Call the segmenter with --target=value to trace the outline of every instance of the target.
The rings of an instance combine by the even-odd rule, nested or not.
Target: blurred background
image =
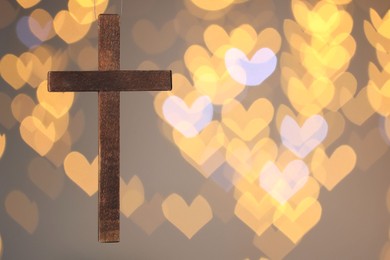
[[[0,0],[0,259],[315,259],[390,259],[390,178],[388,170],[390,135],[390,2],[379,0],[323,0],[319,1],[251,0],[176,0],[168,1],[146,0],[95,0],[44,1],[38,0]],[[97,93],[47,93],[47,71],[58,70],[97,70],[97,16],[101,13],[117,13],[121,15],[121,69],[168,69],[173,71],[173,90],[169,92],[121,92],[121,242],[117,244],[97,243],[98,134]]]

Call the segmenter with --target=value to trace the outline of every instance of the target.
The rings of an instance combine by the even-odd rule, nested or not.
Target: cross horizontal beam
[[[114,70],[110,71],[52,71],[48,73],[48,91],[53,92],[74,92],[81,91],[79,92],[98,91],[165,91],[172,90],[172,83],[171,81],[172,75],[171,71],[139,71]]]

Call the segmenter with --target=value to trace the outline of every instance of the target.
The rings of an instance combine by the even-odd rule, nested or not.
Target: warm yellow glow
[[[1,60],[1,75],[5,81],[15,89],[17,90],[24,86],[24,85],[29,78],[32,72],[33,66],[32,62],[30,60],[26,65],[16,56],[12,54],[6,54]]]
[[[39,212],[38,207],[35,201],[33,201],[25,194],[21,191],[17,190],[13,190],[6,196],[5,201],[5,209],[9,216],[25,230],[30,234],[33,234],[36,230],[38,226],[39,218]]]
[[[33,101],[31,97],[25,94],[18,94],[13,100],[11,105],[12,113],[15,119],[20,123],[28,116],[32,114],[31,113],[34,109],[36,105],[34,101]]]
[[[211,122],[200,134],[192,138],[186,138],[181,134],[175,131],[173,134],[173,138],[174,142],[179,148],[187,161],[189,161],[195,168],[199,170],[202,175],[207,178],[224,162],[224,156],[222,148],[224,147],[224,143],[226,142],[226,138],[224,134],[221,126],[219,122]]]
[[[287,204],[283,207],[279,207],[274,217],[274,225],[280,230],[293,242],[297,244],[302,237],[312,228],[317,224],[321,217],[322,210],[321,206],[317,200],[309,197],[301,201],[296,207],[292,207],[291,205]]]
[[[273,206],[272,199],[267,195],[258,199],[254,197],[250,192],[245,192],[238,200],[235,209],[235,215],[249,227],[259,236],[271,226],[275,209]]]
[[[98,157],[96,156],[92,163],[88,162],[84,155],[78,152],[70,152],[66,157],[64,161],[64,168],[65,172],[70,179],[78,186],[89,196],[93,196],[97,192],[98,188]]]
[[[239,137],[246,141],[249,141],[253,139],[262,131],[266,128],[273,119],[274,109],[270,101],[264,98],[256,100],[247,111],[239,101],[233,99],[227,103],[223,106],[222,115],[222,123],[226,126],[231,130]]]
[[[54,37],[55,33],[53,29],[53,19],[51,15],[45,10],[41,9],[35,9],[31,14],[28,19],[29,27],[31,31],[38,39],[42,41],[46,41]]]
[[[0,134],[0,159],[1,159],[3,155],[6,148],[6,135],[4,134]]]
[[[228,7],[233,4],[234,4],[235,0],[216,0],[212,1],[204,0],[191,0],[193,4],[202,9],[209,11],[217,11]]]
[[[37,98],[40,104],[52,115],[56,118],[60,118],[66,114],[72,106],[74,98],[74,92],[54,93],[49,93],[47,87],[47,82],[45,79],[39,86],[37,90]]]
[[[95,0],[69,0],[68,3],[68,9],[69,13],[79,24],[84,25],[90,24],[95,21],[98,15],[104,13],[108,6],[109,0],[97,0],[96,3],[96,7],[93,1]]]
[[[264,138],[259,141],[251,148],[244,142],[238,138],[234,138],[228,144],[226,148],[226,159],[229,164],[244,178],[249,182],[254,182],[258,177],[259,173],[265,164],[270,161],[275,161],[278,153],[278,148],[273,140],[269,138]]]
[[[49,113],[42,105],[38,104],[39,105],[36,105],[32,112],[32,116],[37,120],[43,124],[43,126],[48,127],[52,124],[54,126],[55,134],[54,140],[55,142],[59,140],[66,132],[69,124],[69,114],[63,114],[65,115],[59,118],[56,118]]]
[[[23,80],[29,84],[32,88],[36,88],[41,82],[47,78],[47,72],[51,70],[53,62],[50,51],[44,48],[38,48],[33,52],[27,52],[23,53],[20,57],[20,62],[17,63],[17,69],[19,74]],[[31,64],[31,73],[28,73],[29,67],[27,67],[23,64]]]
[[[194,199],[189,206],[180,195],[176,194],[172,194],[166,198],[162,204],[162,208],[165,218],[170,222],[177,228],[189,239],[190,239],[206,225],[213,217],[212,209],[207,201],[203,196],[199,195]]]
[[[55,31],[59,37],[69,44],[74,43],[83,39],[88,32],[90,28],[90,23],[85,24],[81,24],[76,20],[72,14],[67,11],[63,10],[58,13],[55,17],[53,22]]]
[[[361,89],[359,93],[356,96],[343,106],[342,110],[344,114],[349,121],[357,125],[361,125],[365,122],[373,115],[375,111],[372,108],[369,102],[367,94],[367,89],[366,87]]]
[[[211,98],[213,104],[222,105],[227,100],[235,98],[238,95],[244,90],[244,85],[239,84],[230,77],[229,73],[225,72],[220,75],[213,67],[207,66],[201,66],[195,71],[193,76],[195,88],[202,94],[207,96]]]
[[[41,0],[17,0],[17,1],[21,7],[24,7],[22,8],[26,9],[30,8],[38,4]]]
[[[303,115],[308,116],[314,115],[320,113],[332,100],[334,96],[335,88],[332,82],[327,78],[318,78],[314,80],[310,83],[306,83],[297,78],[290,78],[288,85],[288,90],[287,94],[290,101],[294,107],[299,113]]]
[[[144,188],[142,182],[139,178],[138,176],[133,176],[129,182],[127,184],[121,177],[120,182],[120,210],[128,219],[132,214],[133,212],[143,204],[145,199],[144,196]]]
[[[50,151],[54,144],[56,136],[55,127],[53,123],[49,124],[46,128],[43,124],[39,119],[33,116],[28,116],[21,122],[20,129],[20,133],[23,140],[33,149],[42,156],[46,155]]]
[[[344,145],[337,148],[329,158],[323,149],[319,148],[314,152],[311,165],[311,169],[315,178],[324,186],[329,190],[331,190],[341,181],[354,169],[356,162],[357,157],[354,151],[349,145]]]

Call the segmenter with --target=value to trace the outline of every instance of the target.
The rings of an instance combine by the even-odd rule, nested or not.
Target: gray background
[[[0,132],[7,135],[7,149],[0,163],[0,232],[3,242],[3,259],[246,259],[257,259],[265,255],[253,245],[254,232],[234,216],[227,224],[215,217],[193,237],[190,241],[166,220],[150,237],[129,219],[121,216],[121,242],[117,244],[98,244],[97,239],[97,194],[90,198],[66,176],[62,166],[58,171],[63,177],[64,187],[57,199],[51,200],[28,179],[27,171],[30,161],[39,156],[21,140],[18,123],[9,130],[0,124]],[[390,217],[386,207],[387,192],[390,186],[388,171],[389,152],[386,152],[379,161],[366,171],[362,171],[357,168],[331,192],[322,188],[319,200],[323,209],[321,220],[288,255],[285,259],[379,259],[382,249],[388,240]],[[155,193],[160,193],[164,198],[172,193],[178,193],[188,202],[198,195],[204,185],[214,185],[211,180],[207,180],[182,158],[178,149],[164,137],[160,129],[162,123],[154,111],[152,94],[146,93],[121,93],[121,175],[126,182],[134,175],[138,175],[144,184],[146,200],[150,200]],[[148,19],[159,25],[174,18],[177,12],[186,8],[181,1],[124,0],[121,22],[121,69],[135,69],[142,61],[151,60],[163,68],[174,61],[182,59],[189,44],[179,39],[171,48],[162,54],[152,55],[143,52],[135,45],[131,32],[132,26],[138,19]],[[363,31],[363,21],[369,19],[368,7],[375,8],[381,16],[390,8],[390,1],[353,0],[347,8],[354,18],[353,35],[357,43],[357,49],[349,70],[358,80],[358,88],[364,87],[368,80],[367,68],[369,61],[376,62],[373,48],[368,43]],[[81,152],[90,160],[97,155],[97,94],[79,93],[70,112],[71,116],[82,110],[85,116],[85,126],[81,139],[72,145],[72,150]],[[7,194],[16,189],[22,191],[37,203],[39,211],[39,224],[32,236],[19,226],[6,212],[4,202]],[[43,1],[30,10],[20,9],[15,21],[0,31],[0,55],[11,53],[18,55],[28,49],[18,41],[15,31],[17,18],[30,13],[34,8],[42,8],[54,15],[58,10],[66,8],[66,1]],[[282,51],[289,51],[283,36],[283,19],[292,19],[290,0],[264,1],[264,8],[269,8],[275,15],[262,25],[255,28],[259,31],[267,27],[273,27],[279,31],[283,40]],[[362,126],[348,125],[339,143],[347,143],[351,133],[364,134],[380,125],[381,119],[375,115]],[[24,92],[35,98],[34,90],[27,86],[17,92],[0,79],[2,92],[13,98],[19,93]],[[237,6],[237,10],[254,17],[257,10],[251,10],[249,3],[261,0],[252,0]],[[269,80],[269,84],[276,89],[280,86],[280,72],[278,68]],[[287,102],[279,90],[274,90],[271,101],[275,105]],[[214,23],[225,25],[227,30],[240,21],[226,22],[222,19],[214,21],[205,21],[203,26]],[[47,43],[54,48],[66,49],[67,45],[57,37]],[[94,46],[97,38],[96,23],[87,37]],[[119,10],[120,1],[110,1],[111,11]],[[232,203],[232,192],[227,192],[226,203]],[[66,68],[80,70],[73,63]],[[71,127],[79,127],[71,120]],[[250,94],[256,95],[259,90],[254,90]],[[0,104],[0,109],[7,109],[4,105]],[[17,3],[10,1],[17,8]]]

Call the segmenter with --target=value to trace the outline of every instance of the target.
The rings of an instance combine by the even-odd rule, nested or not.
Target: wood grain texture
[[[51,92],[65,92],[88,91],[159,91],[170,90],[172,89],[171,78],[171,71],[136,71],[117,70],[113,71],[66,71],[62,72],[58,71],[53,71],[48,73],[48,90]]]
[[[98,62],[99,71],[74,72],[76,71],[64,72],[55,71],[48,73],[48,90],[52,92],[98,91],[99,131],[99,171],[98,240],[105,243],[114,242],[119,242],[120,232],[120,158],[120,91],[139,91],[172,90],[172,75],[171,71],[120,71],[120,32],[119,15],[115,15],[101,14],[98,21],[99,27]]]
[[[99,118],[99,173],[98,232],[98,238],[99,242],[118,242],[120,238],[120,172],[120,110],[120,92],[114,92],[98,91]],[[98,25],[99,29],[98,58],[98,67],[100,71],[120,70],[120,32],[119,15],[99,15]]]

